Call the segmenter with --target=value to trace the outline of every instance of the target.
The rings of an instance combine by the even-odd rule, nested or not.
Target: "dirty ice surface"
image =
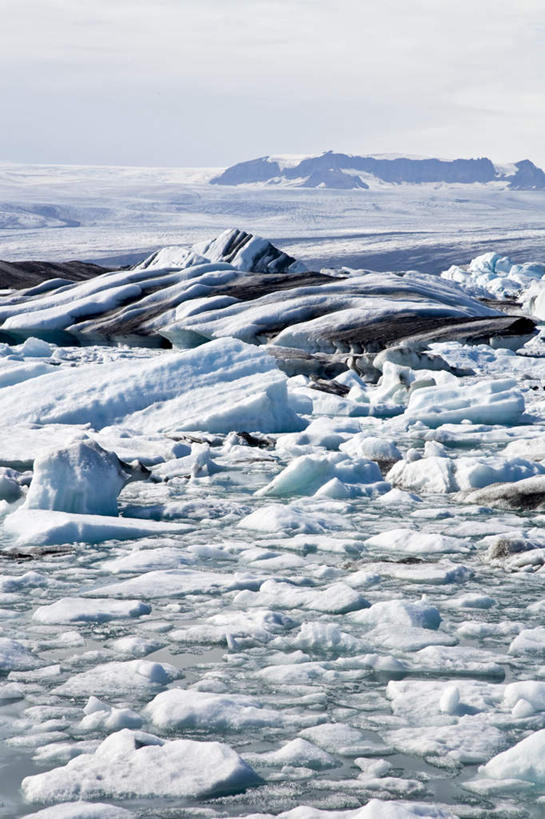
[[[540,332],[517,350],[505,346],[445,341],[418,348],[373,357],[374,379],[348,368],[330,379],[284,373],[269,348],[224,335],[190,350],[111,346],[61,347],[38,338],[0,346],[0,734],[0,816],[83,817],[280,817],[294,819],[517,819],[543,816],[545,801],[545,345]],[[480,294],[443,283],[464,307]]]

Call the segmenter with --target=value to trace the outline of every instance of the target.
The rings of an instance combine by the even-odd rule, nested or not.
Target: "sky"
[[[542,0],[199,0],[0,0],[0,161],[115,165],[224,166],[267,154],[315,154],[329,149],[359,154],[396,153],[448,157],[490,156],[494,161],[517,161],[526,157],[545,167],[545,17]]]

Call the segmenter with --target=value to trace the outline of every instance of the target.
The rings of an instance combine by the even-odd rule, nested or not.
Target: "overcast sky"
[[[488,156],[497,161],[513,161],[528,157],[545,166],[545,0],[0,0],[0,160],[33,162],[199,166],[220,166],[266,154],[317,153],[327,149],[356,153],[391,152],[446,156]]]

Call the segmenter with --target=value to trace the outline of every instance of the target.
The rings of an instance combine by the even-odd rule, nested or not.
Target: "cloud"
[[[163,164],[221,164],[264,153],[284,151],[314,151],[326,146],[346,150],[391,150],[450,155],[500,152],[499,159],[515,159],[528,155],[545,163],[541,139],[545,118],[541,86],[545,68],[543,43],[542,0],[484,0],[267,0],[97,0],[89,4],[69,0],[0,0],[3,27],[0,54],[0,92],[11,123],[10,133],[0,134],[0,158],[61,161],[67,154],[82,162],[122,162],[124,157],[143,164],[164,156]],[[83,129],[82,123],[107,123],[110,140]],[[27,133],[32,111],[43,126]],[[44,127],[51,119],[57,127]]]

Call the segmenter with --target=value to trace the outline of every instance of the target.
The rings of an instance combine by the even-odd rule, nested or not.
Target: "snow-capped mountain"
[[[496,165],[488,158],[446,160],[430,158],[355,156],[328,151],[320,155],[305,158],[294,164],[267,156],[235,164],[211,180],[211,184],[228,185],[237,185],[253,183],[283,184],[301,187],[344,189],[357,188],[366,189],[375,184],[402,184],[442,183],[446,184],[501,183],[513,190],[545,190],[545,172],[528,159],[522,160],[507,166]]]

